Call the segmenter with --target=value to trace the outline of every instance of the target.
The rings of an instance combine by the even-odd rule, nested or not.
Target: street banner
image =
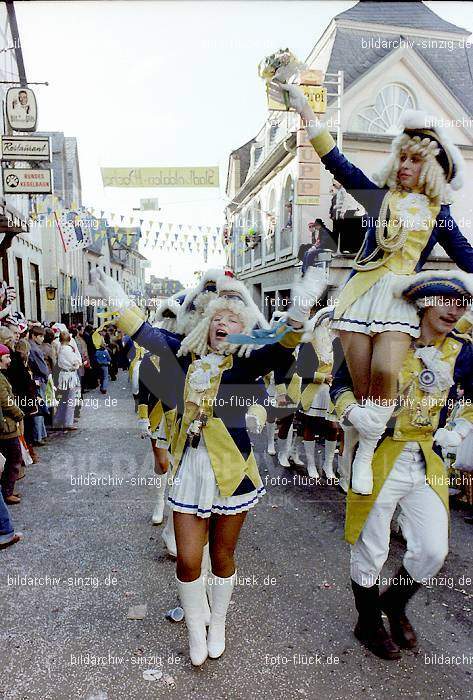
[[[3,190],[4,194],[51,194],[53,190],[53,178],[51,169],[27,169],[5,168],[2,170],[3,180]]]
[[[179,188],[210,188],[219,187],[219,170],[217,165],[208,167],[180,167],[174,168],[170,167],[156,168],[149,167],[137,168],[100,168],[104,187],[149,188],[166,188],[170,187]]]

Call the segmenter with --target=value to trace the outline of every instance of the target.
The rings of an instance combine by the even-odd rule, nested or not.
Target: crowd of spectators
[[[84,392],[99,389],[105,395],[110,381],[116,380],[119,368],[128,369],[127,343],[118,329],[113,326],[96,333],[91,325],[71,324],[69,328],[61,323],[42,324],[26,320],[17,314],[2,319],[0,331],[0,550],[15,543],[21,538],[15,533],[8,507],[21,503],[21,495],[15,485],[25,476],[26,468],[41,461],[40,448],[46,445],[54,434],[79,430],[78,424]]]

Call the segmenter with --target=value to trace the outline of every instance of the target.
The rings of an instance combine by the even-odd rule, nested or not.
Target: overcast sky
[[[145,197],[159,197],[161,209],[158,220],[209,225],[223,222],[224,192],[229,152],[255,136],[267,116],[264,86],[256,71],[259,60],[278,48],[288,46],[304,60],[333,16],[356,4],[351,1],[330,0],[263,2],[218,2],[104,1],[60,2],[15,2],[28,81],[49,81],[49,87],[33,86],[38,100],[39,130],[58,130],[78,139],[84,204],[126,214]],[[100,170],[104,166],[209,166],[220,166],[220,189],[163,189],[159,190],[102,188]],[[425,3],[443,18],[473,32],[473,2],[431,2]],[[163,261],[152,255],[155,273],[172,276],[181,270],[188,279],[196,262],[181,256]]]

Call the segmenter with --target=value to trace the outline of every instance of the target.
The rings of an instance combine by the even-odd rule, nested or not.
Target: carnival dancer
[[[257,503],[264,490],[246,428],[245,420],[248,409],[245,399],[253,396],[255,379],[267,374],[289,355],[301,338],[303,326],[315,298],[325,290],[326,276],[314,268],[307,272],[293,299],[293,305],[288,314],[288,325],[278,329],[278,343],[253,350],[250,357],[238,357],[239,346],[231,342],[231,336],[254,328],[257,316],[255,306],[243,284],[229,277],[217,281],[217,298],[209,303],[201,320],[181,342],[144,322],[120,285],[100,271],[96,272],[98,293],[113,296],[121,310],[117,324],[142,346],[158,356],[170,349],[175,353],[186,376],[184,395],[184,413],[178,438],[172,452],[174,480],[169,499],[173,509],[177,546],[177,584],[188,628],[191,662],[200,666],[208,657],[219,658],[225,649],[225,619],[236,577],[234,552],[247,511]],[[206,633],[203,605],[203,582],[200,575],[203,548],[208,534],[212,567],[212,608],[208,637]]]
[[[332,337],[326,321],[314,329],[312,341],[300,345],[297,361],[297,372],[302,380],[300,402],[296,416],[302,427],[308,475],[312,478],[318,478],[319,474],[315,463],[315,435],[321,437],[324,441],[324,452],[323,471],[327,479],[333,483],[336,478],[333,468],[333,464],[337,447],[338,431],[336,416],[332,416],[329,388],[332,381],[333,361]]]
[[[216,288],[217,280],[225,276],[225,271],[219,268],[206,270],[196,287],[178,292],[163,303],[155,316],[155,325],[163,330],[173,334],[180,340],[196,325],[201,318],[209,302],[216,297]],[[182,371],[177,378],[177,383],[167,381],[162,417],[153,436],[156,440],[156,445],[153,451],[158,463],[157,468],[167,472],[170,458],[169,449],[173,441],[173,437],[178,434],[179,426],[183,411],[181,398],[183,394]],[[171,557],[176,558],[177,553],[172,510],[170,510],[161,536]],[[210,566],[208,548],[208,543],[204,549],[202,564],[202,575],[205,579]],[[161,515],[161,493],[159,493],[152,520],[156,525]],[[172,386],[174,390],[174,401],[172,401],[168,391]],[[157,386],[158,395],[162,398],[162,390]],[[163,377],[168,376],[165,370]]]
[[[267,394],[266,408],[267,418],[266,422],[267,442],[267,453],[272,456],[276,455],[275,438],[277,426],[278,409],[276,385],[276,381],[282,382],[292,363],[292,358],[289,359],[287,368],[279,367],[276,372],[271,372],[263,378]],[[275,328],[278,323],[286,317],[284,313],[277,310],[271,316],[270,327]],[[282,466],[289,466],[287,458]],[[277,373],[278,379],[274,378]]]
[[[290,105],[300,114],[310,140],[324,165],[355,199],[365,207],[367,213],[363,218],[366,233],[364,243],[355,260],[350,278],[344,287],[334,311],[332,327],[339,332],[357,398],[365,403],[372,425],[378,425],[369,438],[361,435],[352,470],[352,487],[358,494],[372,493],[371,462],[375,448],[394,409],[397,392],[397,378],[412,339],[420,336],[419,318],[415,308],[403,299],[394,297],[392,291],[400,276],[411,275],[420,270],[437,242],[463,271],[473,272],[473,248],[460,231],[450,212],[451,193],[462,186],[463,160],[459,150],[452,142],[444,129],[432,125],[439,121],[421,111],[406,111],[402,116],[403,130],[392,142],[391,155],[382,169],[371,180],[341,154],[328,130],[318,121],[299,86],[272,81],[271,96],[277,99],[288,93]]]
[[[354,632],[356,637],[378,656],[385,659],[400,659],[400,647],[415,648],[417,640],[416,634],[406,615],[406,605],[419,588],[440,570],[448,551],[448,473],[439,455],[441,449],[459,445],[473,428],[473,346],[469,337],[452,332],[467,303],[472,302],[473,286],[471,276],[458,271],[428,271],[403,280],[398,292],[409,303],[416,303],[420,311],[420,337],[413,339],[399,376],[400,393],[393,428],[388,428],[375,452],[373,461],[374,487],[372,496],[364,496],[348,491],[345,536],[351,546],[351,570],[352,588],[359,617]],[[353,425],[361,435],[370,435],[376,431],[369,409],[358,404],[346,363],[336,375],[330,392],[341,421]],[[399,521],[407,546],[402,566],[385,592],[379,597],[379,576],[389,552],[390,524],[397,505],[401,511]],[[455,394],[457,384],[464,386],[465,406],[448,430],[444,428],[447,409]],[[383,610],[388,616],[391,634],[386,632],[381,616]]]
[[[293,353],[292,364],[287,372],[280,365],[275,371],[276,406],[273,410],[277,418],[278,434],[278,461],[280,465],[287,468],[291,466],[289,459],[297,466],[303,466],[299,453],[299,448],[302,443],[301,425],[294,421],[301,394],[301,379],[296,370],[298,348]]]
[[[160,477],[157,486],[157,498],[152,517],[153,524],[157,525],[163,523],[164,509],[164,499],[167,480],[167,472],[169,467],[168,444],[165,433],[163,442],[163,435],[157,435],[166,410],[170,410],[170,407],[164,408],[160,396],[163,391],[162,382],[169,382],[173,377],[168,372],[161,374],[161,358],[153,353],[146,353],[140,365],[139,372],[138,415],[138,423],[141,439],[150,438],[154,462],[154,472]]]

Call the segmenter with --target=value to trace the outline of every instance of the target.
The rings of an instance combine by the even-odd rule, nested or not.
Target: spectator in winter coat
[[[22,458],[19,437],[21,430],[20,424],[23,418],[23,413],[16,404],[14,394],[11,386],[5,375],[5,371],[9,368],[11,360],[10,355],[10,350],[6,345],[0,344],[0,407],[3,414],[3,419],[0,428],[0,452],[6,460],[1,480],[1,487],[3,498],[6,504],[11,505],[19,503],[21,499],[18,495],[14,494],[14,486],[19,474]]]
[[[62,331],[59,336],[60,345],[57,356],[57,363],[59,370],[59,374],[58,387],[61,392],[61,399],[56,414],[55,413],[53,424],[56,429],[71,430],[77,430],[73,423],[74,419],[74,409],[80,395],[80,379],[77,371],[82,364],[82,360],[76,345],[71,342],[71,336],[68,331]]]
[[[33,445],[45,445],[44,439],[47,435],[44,420],[44,415],[49,415],[49,410],[46,404],[46,386],[50,372],[42,351],[42,346],[45,332],[42,326],[33,326],[30,330],[30,347],[29,364],[37,389],[39,401],[39,410],[38,414],[34,416],[33,435]]]
[[[106,394],[109,382],[109,367],[111,363],[111,356],[105,345],[105,340],[102,339],[101,347],[96,350],[95,355],[95,361],[98,367],[100,384],[100,390],[102,394]]]

